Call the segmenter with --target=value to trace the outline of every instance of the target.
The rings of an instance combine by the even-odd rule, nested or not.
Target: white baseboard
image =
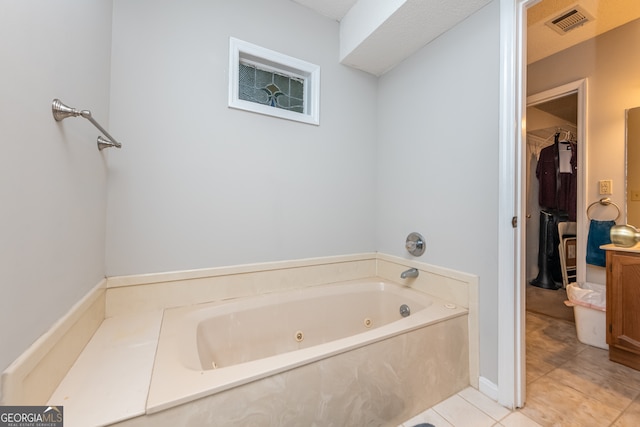
[[[487,396],[496,401],[498,400],[498,386],[484,377],[480,376],[479,379],[479,391],[480,391]]]

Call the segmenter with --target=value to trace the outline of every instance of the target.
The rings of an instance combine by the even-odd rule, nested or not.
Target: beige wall
[[[528,70],[527,93],[531,95],[575,81],[587,78],[587,141],[581,143],[586,149],[586,206],[602,197],[598,191],[598,181],[603,180],[613,180],[613,188],[612,201],[622,208],[625,204],[625,110],[640,105],[640,50],[640,19],[530,65]],[[604,268],[587,266],[587,281],[604,283]],[[624,223],[624,217],[617,222]]]

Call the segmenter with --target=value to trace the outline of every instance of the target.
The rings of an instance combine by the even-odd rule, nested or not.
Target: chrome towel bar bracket
[[[52,101],[52,110],[53,116],[56,121],[61,121],[68,117],[76,117],[80,116],[88,120],[100,131],[105,135],[105,137],[99,136],[97,137],[97,145],[100,151],[105,148],[112,147],[121,148],[121,143],[117,142],[101,125],[94,120],[90,111],[88,110],[79,110],[70,107],[61,102],[58,98]]]

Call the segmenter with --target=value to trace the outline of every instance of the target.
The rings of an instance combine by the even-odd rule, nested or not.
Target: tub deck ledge
[[[154,367],[158,362],[158,351],[163,320],[168,314],[163,309],[133,314],[125,314],[105,319],[46,404],[53,406],[64,406],[65,427],[80,427],[109,425],[161,410],[209,394],[211,390],[198,390],[190,387],[191,393],[182,392],[156,395],[158,390],[165,391],[166,387],[153,386]],[[444,307],[446,301],[430,296],[437,304],[441,320],[468,314],[468,310],[461,307]],[[385,339],[388,327],[382,326],[374,331],[374,340]],[[343,351],[345,347],[333,348],[338,341],[325,344],[328,354],[336,354]],[[409,330],[419,327],[420,315],[410,318]],[[214,374],[198,372],[196,376],[206,377]],[[174,375],[171,388],[176,387],[176,379]],[[162,383],[162,378],[155,378],[154,381]],[[299,351],[298,357],[306,351]],[[194,383],[192,374],[190,384]],[[414,321],[419,322],[412,326]],[[255,378],[262,377],[256,374]]]
[[[81,427],[106,425],[145,414],[147,398],[161,325],[163,310],[130,315],[125,315],[105,319],[49,400],[46,405],[64,406],[64,419],[66,427]]]

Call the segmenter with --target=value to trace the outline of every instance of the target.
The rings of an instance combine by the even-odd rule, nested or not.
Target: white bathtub
[[[147,403],[147,419],[184,421],[184,416],[190,417],[186,425],[382,425],[399,423],[467,386],[469,382],[467,310],[403,286],[374,279],[319,286],[255,297],[169,309],[165,310]],[[400,315],[401,304],[409,306],[411,313],[407,318]]]

